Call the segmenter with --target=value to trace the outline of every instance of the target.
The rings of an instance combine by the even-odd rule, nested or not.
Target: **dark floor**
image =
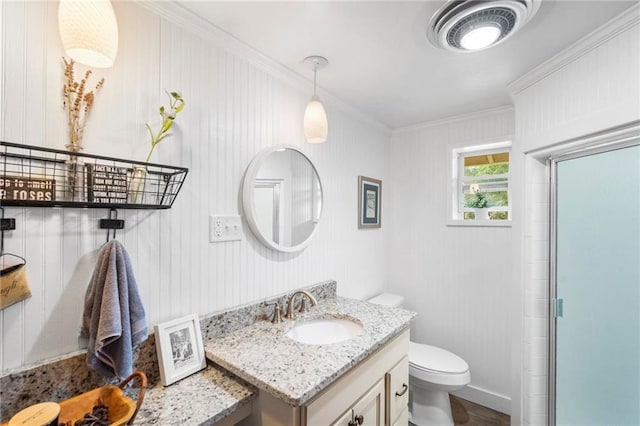
[[[510,416],[460,398],[450,395],[453,419],[456,426],[460,425],[471,426],[510,426]]]

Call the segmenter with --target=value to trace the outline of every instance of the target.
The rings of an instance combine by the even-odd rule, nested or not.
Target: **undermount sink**
[[[301,343],[313,345],[331,344],[345,341],[362,334],[363,325],[355,320],[331,317],[332,318],[326,318],[304,321],[297,324],[286,333],[286,336]]]

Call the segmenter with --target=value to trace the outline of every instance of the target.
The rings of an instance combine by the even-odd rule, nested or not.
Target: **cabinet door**
[[[341,416],[332,426],[348,426],[354,417],[354,413],[352,408],[351,408]]]
[[[383,380],[380,380],[346,412],[332,425],[337,426],[353,426],[357,425],[370,426],[384,426],[385,410],[384,398],[385,394],[385,385]],[[361,418],[363,423],[349,423]]]
[[[405,408],[394,423],[393,422],[393,426],[407,426],[409,422],[408,421],[408,407],[405,407]]]
[[[395,423],[396,420],[407,406],[408,402],[409,369],[408,364],[408,357],[404,357],[401,361],[392,368],[386,375],[387,397],[387,414],[388,418],[386,423],[390,425]]]

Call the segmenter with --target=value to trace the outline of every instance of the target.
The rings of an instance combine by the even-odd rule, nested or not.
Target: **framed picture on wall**
[[[198,316],[193,314],[181,318],[155,325],[155,334],[160,373],[163,386],[167,386],[206,367],[206,362]]]
[[[379,180],[362,176],[358,176],[358,204],[359,208],[358,215],[358,226],[360,229],[373,228],[381,228],[381,190],[382,182]]]

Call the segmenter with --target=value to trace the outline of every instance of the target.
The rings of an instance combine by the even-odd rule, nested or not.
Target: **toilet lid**
[[[382,293],[368,300],[371,304],[372,303],[389,307],[401,307],[404,300],[404,297],[394,294],[386,293]]]
[[[438,347],[410,342],[409,351],[409,363],[415,368],[426,371],[431,371],[454,374],[467,372],[469,368],[467,363],[460,357],[450,352]]]

